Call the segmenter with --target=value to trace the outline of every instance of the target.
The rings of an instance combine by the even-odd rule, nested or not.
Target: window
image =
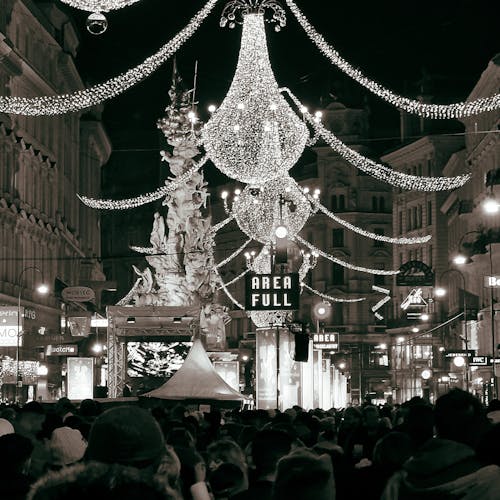
[[[403,232],[403,212],[401,211],[399,211],[398,216],[398,233],[400,236]]]
[[[344,285],[344,267],[339,264],[335,263],[333,263],[332,274],[332,285]]]
[[[386,208],[385,207],[385,198],[383,197],[379,197],[379,211],[381,212],[385,212]]]
[[[382,228],[375,228],[374,231],[375,234],[380,236],[384,236],[384,229]],[[374,240],[374,246],[377,247],[383,247],[384,245],[384,241]]]
[[[374,285],[377,286],[384,286],[385,284],[385,275],[374,275]]]
[[[344,230],[342,229],[333,229],[332,234],[332,246],[335,248],[344,247]]]
[[[343,194],[339,196],[339,210],[345,210],[345,194],[344,196]]]
[[[372,199],[372,210],[373,212],[377,212],[378,210],[378,200],[376,196],[373,196]]]
[[[412,229],[412,220],[411,209],[407,209],[407,213],[406,228],[407,231],[411,231]]]
[[[427,226],[432,225],[432,201],[428,201],[427,206]]]
[[[422,205],[418,205],[417,210],[417,223],[416,227],[418,228],[422,228]]]
[[[432,269],[433,263],[433,247],[434,246],[430,245],[428,247],[428,264]]]
[[[332,195],[331,198],[331,209],[333,210],[337,210],[338,208],[337,196],[336,195]]]

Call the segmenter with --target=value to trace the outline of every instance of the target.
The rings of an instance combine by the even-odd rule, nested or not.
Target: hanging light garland
[[[140,0],[60,0],[64,3],[74,8],[85,11],[90,12],[107,12],[120,9],[134,4]]]
[[[116,210],[124,210],[138,207],[157,200],[181,187],[185,182],[191,178],[195,172],[199,170],[209,159],[205,156],[196,163],[181,176],[175,178],[175,180],[167,183],[153,192],[136,197],[122,200],[104,200],[91,198],[77,194],[78,197],[85,205],[95,209]]]
[[[385,270],[366,268],[361,266],[357,266],[344,261],[322,251],[309,242],[305,240],[298,235],[296,235],[294,239],[307,247],[313,252],[315,252],[319,255],[333,262],[351,270],[363,272],[376,275],[394,275],[399,273],[399,270]]]
[[[234,199],[231,212],[241,230],[250,237],[264,244],[276,241],[275,231],[277,226],[283,225],[287,228],[289,237],[293,237],[303,228],[311,214],[311,204],[307,199],[294,180],[287,175],[283,178],[278,178],[258,186],[248,186],[238,195]]]
[[[248,244],[253,240],[249,239],[248,240],[244,242],[241,246],[228,257],[216,265],[216,269],[218,269],[222,267],[231,261],[241,253],[248,245]]]
[[[297,6],[293,0],[286,0],[287,4],[308,36],[323,54],[337,67],[371,92],[400,109],[426,118],[441,119],[461,118],[495,110],[500,108],[500,94],[496,94],[490,97],[482,98],[473,101],[456,103],[447,105],[428,104],[397,95],[390,90],[365,76],[360,70],[356,69],[340,56],[338,52],[330,45],[326,41],[322,35],[317,32]]]
[[[263,14],[250,13],[244,16],[241,46],[237,68],[229,91],[221,105],[214,113],[202,131],[203,143],[208,155],[218,169],[231,178],[250,185],[261,185],[268,181],[286,174],[298,160],[304,149],[309,135],[306,125],[293,111],[280,92],[271,67],[267,47]]]
[[[217,224],[211,227],[210,231],[214,234],[231,222],[233,219],[234,221],[234,217],[232,215]]]
[[[301,287],[318,296],[326,300],[334,302],[345,303],[354,303],[363,301],[367,300],[364,298],[346,299],[344,298],[334,297],[323,293],[309,286],[303,282],[301,282]]]
[[[357,168],[378,179],[397,187],[408,190],[436,192],[434,191],[451,190],[463,186],[470,178],[470,174],[463,175],[452,177],[424,177],[411,175],[396,171],[388,167],[378,163],[363,156],[343,143],[335,134],[325,128],[322,124],[306,111],[304,111],[303,115],[307,121],[324,141],[335,151],[347,161]],[[303,109],[304,107],[294,94],[287,88],[281,89],[287,93],[298,107]]]
[[[227,287],[237,282],[241,279],[248,273],[250,272],[250,269],[247,269],[241,273],[233,279],[226,283],[225,284],[226,288]],[[222,286],[221,286],[216,290],[221,290],[222,288]]]
[[[150,255],[158,255],[158,250],[152,247],[151,247],[130,246],[129,247],[130,249],[138,253]]]
[[[187,26],[180,31],[173,39],[161,47],[156,53],[149,57],[142,63],[122,74],[107,81],[84,90],[77,91],[70,94],[38,97],[22,97],[0,96],[0,112],[24,115],[54,115],[78,111],[93,106],[118,95],[147,77],[172,56],[197,30],[201,24],[211,12],[218,0],[209,0],[205,6],[194,16]]]
[[[245,309],[243,305],[240,304],[232,295],[225,284],[217,269],[218,268],[214,268],[214,272],[216,273],[221,289],[225,292],[226,296],[230,299],[232,303],[240,309],[243,310]]]
[[[324,214],[334,221],[342,225],[352,231],[356,233],[374,240],[380,241],[393,244],[408,245],[425,243],[433,237],[430,235],[419,237],[402,237],[398,238],[372,233],[352,224],[337,216],[320,203],[318,200],[309,195],[308,198],[311,203],[316,209]]]

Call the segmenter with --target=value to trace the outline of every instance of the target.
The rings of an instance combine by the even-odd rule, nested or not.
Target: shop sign
[[[250,311],[267,310],[295,310],[299,309],[299,302],[300,290],[298,273],[289,273],[287,274],[247,274],[246,281],[245,309]]]
[[[88,287],[77,286],[73,287],[67,287],[62,290],[61,294],[64,301],[71,302],[86,302],[91,301],[95,299],[95,294],[94,290]]]
[[[21,308],[4,306],[0,308],[0,347],[16,347],[17,345],[22,346],[23,336],[19,334],[23,329],[23,308]],[[18,317],[19,312],[21,312],[21,317]]]
[[[445,353],[445,357],[448,358],[463,357],[467,356],[471,358],[475,356],[475,350],[471,350],[469,349],[468,351],[464,350],[460,350],[448,351]]]
[[[46,347],[46,356],[76,356],[78,353],[78,345],[74,344],[51,344]]]
[[[434,286],[435,282],[435,276],[433,270],[423,262],[417,260],[413,260],[404,264],[400,267],[399,272],[396,276],[396,286]]]
[[[338,350],[338,340],[339,336],[338,332],[326,332],[322,333],[313,333],[313,348],[319,350]]]
[[[500,276],[485,276],[484,279],[484,286],[490,288],[500,288]]]
[[[472,356],[472,357],[469,363],[470,366],[490,366],[491,362],[489,356]]]

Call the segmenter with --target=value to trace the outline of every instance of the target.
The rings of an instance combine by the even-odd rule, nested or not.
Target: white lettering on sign
[[[288,290],[292,289],[292,280],[290,276],[272,276],[272,281],[269,276],[262,276],[256,275],[251,278],[251,284],[252,290],[282,290],[280,289]]]
[[[423,306],[427,305],[427,303],[422,296],[422,288],[413,289],[404,300],[401,304],[401,309],[405,310],[411,305],[415,306],[416,305]]]
[[[286,293],[281,294],[271,293],[253,293],[251,296],[251,303],[253,307],[261,305],[267,307],[281,307],[285,306],[288,307],[292,306],[292,304],[288,294]]]
[[[17,346],[18,340],[19,336],[19,345],[22,346],[22,335],[18,335],[19,330],[17,326],[7,325],[0,323],[0,347],[12,347]]]
[[[485,283],[485,287],[496,288],[500,287],[500,276],[485,276],[484,279]]]

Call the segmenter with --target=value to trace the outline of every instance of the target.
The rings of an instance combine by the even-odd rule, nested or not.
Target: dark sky
[[[402,94],[413,97],[417,94],[422,75],[426,73],[426,90],[435,96],[434,103],[446,103],[465,99],[491,58],[500,51],[498,31],[499,3],[494,0],[428,0],[414,1],[388,0],[380,2],[367,1],[295,0],[298,5],[317,29],[350,62],[364,71],[368,76]],[[88,84],[101,82],[120,73],[141,62],[174,36],[205,3],[201,0],[142,0],[132,6],[108,14],[109,30],[101,36],[90,35],[85,29],[85,13],[71,9],[81,33],[81,45],[77,63]],[[326,59],[309,40],[291,13],[287,10],[288,26],[280,34],[268,29],[268,41],[272,64],[279,84],[288,86],[312,108],[321,105],[322,98],[333,92],[346,106],[361,107],[365,102],[371,110],[371,144],[378,153],[394,144],[379,139],[398,135],[398,112],[345,76]],[[204,114],[208,103],[220,103],[229,87],[235,68],[240,43],[241,29],[219,28],[219,16],[226,1],[222,0],[196,34],[182,47],[177,56],[178,65],[187,85],[191,85],[195,60],[199,66],[197,95],[200,101],[200,113]],[[149,149],[156,130],[156,123],[168,102],[167,90],[170,84],[171,66],[170,61],[150,77],[118,97],[107,102],[103,118],[116,150],[124,148]],[[440,122],[434,130],[457,129],[457,125]]]

